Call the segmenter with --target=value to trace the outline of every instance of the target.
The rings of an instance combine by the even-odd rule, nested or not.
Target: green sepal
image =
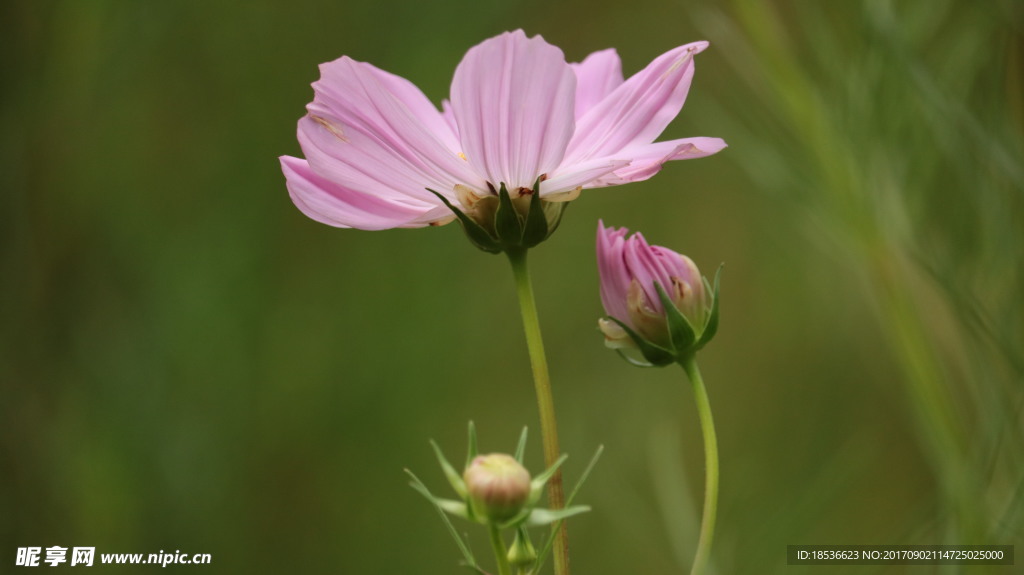
[[[464,481],[460,474],[455,469],[446,459],[437,443],[432,440],[429,442],[433,448],[437,459],[444,473],[450,484],[458,495],[464,499],[469,495]]]
[[[662,367],[676,362],[676,357],[673,352],[648,341],[623,322],[609,315],[608,319],[622,327],[635,343],[646,360],[655,366]]]
[[[547,237],[550,237],[559,227],[565,211],[571,202],[557,202],[543,201],[542,206],[549,229],[548,228]]]
[[[553,476],[568,457],[568,455],[563,454],[549,467],[544,471],[532,479],[531,483],[530,494],[527,500],[526,506],[528,507],[534,504],[539,498],[546,484]]]
[[[431,189],[427,188],[427,190],[439,198],[457,217],[467,237],[477,248],[489,253],[496,254],[503,251],[502,245],[484,228],[474,220],[452,204],[446,197]]]
[[[599,460],[605,448],[601,444],[597,449],[573,489],[569,494],[565,502],[566,506],[570,506]],[[562,522],[555,523],[547,539],[538,556],[538,560],[534,573],[540,572],[542,566],[553,547],[557,532]]]
[[[700,349],[709,342],[716,335],[719,323],[719,301],[720,273],[725,264],[721,264],[716,272],[713,287],[707,286],[707,282],[705,279],[706,289],[710,288],[712,296],[711,310],[703,331],[695,349]]]
[[[524,461],[524,456],[528,433],[528,428],[524,426],[522,431],[514,454],[514,458],[522,465]]]
[[[446,514],[448,510],[440,504],[418,477],[406,468],[405,472],[409,475],[412,480],[410,484],[413,488],[425,496],[435,507],[443,522],[462,553],[467,565],[478,570],[477,564],[468,543],[462,538],[452,524]]]
[[[499,242],[504,246],[521,246],[524,233],[522,217],[516,210],[506,186],[503,182],[499,190],[499,205],[495,217],[495,231]]]
[[[672,346],[677,356],[681,355],[692,347],[697,338],[695,330],[688,320],[680,311],[669,297],[659,282],[655,281],[654,285],[660,299],[666,315],[667,325]]]
[[[636,367],[644,368],[663,367],[647,362],[641,361],[629,356],[623,349],[615,349],[619,356],[628,363]]]
[[[525,523],[530,526],[541,526],[550,524],[591,510],[590,506],[574,506],[556,510],[544,509],[534,509]]]
[[[529,517],[533,510],[528,504],[513,517],[498,525],[499,529],[503,530],[521,525]]]
[[[534,185],[522,237],[522,245],[527,248],[536,246],[547,238],[550,234],[549,229],[549,225],[543,204],[544,204],[540,197],[540,178],[538,178]]]
[[[474,422],[469,420],[467,435],[468,435],[467,444],[467,455],[465,468],[468,468],[472,462],[478,455],[477,436]]]
[[[466,502],[437,497],[432,494],[418,479],[410,482],[410,486],[443,511],[449,514],[468,520],[473,520],[469,507]]]

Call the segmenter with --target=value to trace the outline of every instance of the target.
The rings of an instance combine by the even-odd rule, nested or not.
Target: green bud
[[[520,572],[527,571],[532,568],[536,562],[538,557],[537,552],[533,545],[525,528],[519,527],[516,531],[515,538],[508,552],[507,556],[510,564]]]
[[[503,522],[516,516],[527,502],[531,491],[531,478],[529,473],[513,456],[495,453],[486,455],[478,455],[470,463],[463,475],[470,502],[476,514],[496,523]]]

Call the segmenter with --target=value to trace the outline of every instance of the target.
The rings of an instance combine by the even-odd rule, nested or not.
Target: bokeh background
[[[617,47],[628,75],[673,46],[706,38],[689,101],[665,137],[722,136],[731,147],[713,158],[671,164],[650,182],[588,192],[571,206],[557,234],[530,254],[571,484],[600,443],[606,451],[579,500],[595,509],[569,524],[576,573],[680,573],[688,570],[702,490],[702,448],[692,395],[680,369],[634,370],[605,348],[594,323],[601,314],[593,252],[596,221],[642,230],[650,241],[688,253],[708,274],[724,261],[721,335],[700,355],[719,429],[722,481],[715,563],[718,573],[784,573],[787,543],[978,543],[1024,545],[1024,137],[1024,2],[1010,0],[726,1],[332,1],[160,2],[4,1],[0,17],[0,572],[12,571],[17,546],[96,546],[100,553],[212,553],[213,565],[171,568],[218,573],[459,573],[458,552],[430,505],[405,485],[408,466],[441,494],[447,489],[426,441],[434,437],[455,460],[464,452],[466,421],[476,421],[483,450],[511,450],[522,425],[532,430],[528,462],[540,469],[539,427],[510,271],[504,259],[474,251],[457,227],[379,232],[336,230],[307,220],[290,204],[276,157],[300,154],[294,134],[320,63],[347,54],[411,79],[436,102],[447,96],[451,73],[469,46],[518,26],[561,47],[572,62],[605,47]],[[958,567],[814,568],[816,572],[959,573]]]

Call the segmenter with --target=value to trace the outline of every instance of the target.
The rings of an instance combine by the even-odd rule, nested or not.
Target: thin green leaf
[[[473,421],[469,421],[468,426],[468,442],[466,463],[465,467],[469,467],[473,460],[478,454],[476,429]]]
[[[573,501],[594,468],[603,453],[604,448],[603,444],[599,446],[581,475],[573,489],[570,493],[566,501],[566,506],[570,506]]]
[[[539,526],[548,525],[557,521],[564,520],[572,516],[591,511],[590,506],[576,506],[556,510],[542,509],[534,509],[527,520],[527,524],[531,526]]]
[[[573,489],[570,493],[566,501],[566,506],[572,505],[571,504],[596,465],[605,448],[601,444],[595,452]],[[560,529],[563,519],[555,523],[545,543],[538,556],[536,567],[534,573],[539,572],[546,558],[553,548],[556,533]]]
[[[428,491],[424,490],[421,486],[415,483],[410,483],[410,486],[430,501],[448,513],[467,520],[473,520],[469,514],[468,507],[464,502],[437,497]]]
[[[568,457],[568,455],[563,454],[548,468],[540,474],[534,477],[531,483],[531,491],[537,491],[543,488],[546,484]]]
[[[524,455],[527,441],[528,432],[528,428],[524,426],[519,439],[515,452],[514,456],[517,461],[521,464],[523,464]]]
[[[414,474],[406,468],[405,472],[412,478],[412,485],[432,502],[463,555],[466,564],[472,568],[477,568],[477,564],[471,550],[453,526],[444,509],[436,500],[422,481]]]
[[[467,495],[467,490],[464,482],[461,476],[448,461],[443,454],[440,448],[434,440],[429,440],[437,459],[444,473],[450,484],[459,496],[465,498]]]

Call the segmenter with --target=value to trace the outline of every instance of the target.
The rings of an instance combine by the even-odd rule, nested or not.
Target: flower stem
[[[498,575],[512,575],[512,571],[508,556],[508,552],[500,533],[498,526],[493,523],[489,525],[490,540],[495,556],[498,568]]]
[[[522,318],[532,369],[540,417],[545,462],[547,466],[553,465],[560,456],[560,452],[553,398],[533,290],[527,264],[527,249],[511,249],[506,251],[514,273]],[[569,575],[568,544],[567,530],[564,521],[557,529],[553,556],[554,562],[555,575]],[[561,470],[558,470],[548,483],[548,504],[553,509],[560,509],[564,507],[564,495]]]
[[[704,441],[705,458],[706,462],[705,491],[702,522],[697,549],[690,575],[701,575],[706,572],[706,568],[709,561],[716,518],[719,475],[719,469],[717,439],[711,410],[707,392],[694,355],[679,361],[692,383]]]

